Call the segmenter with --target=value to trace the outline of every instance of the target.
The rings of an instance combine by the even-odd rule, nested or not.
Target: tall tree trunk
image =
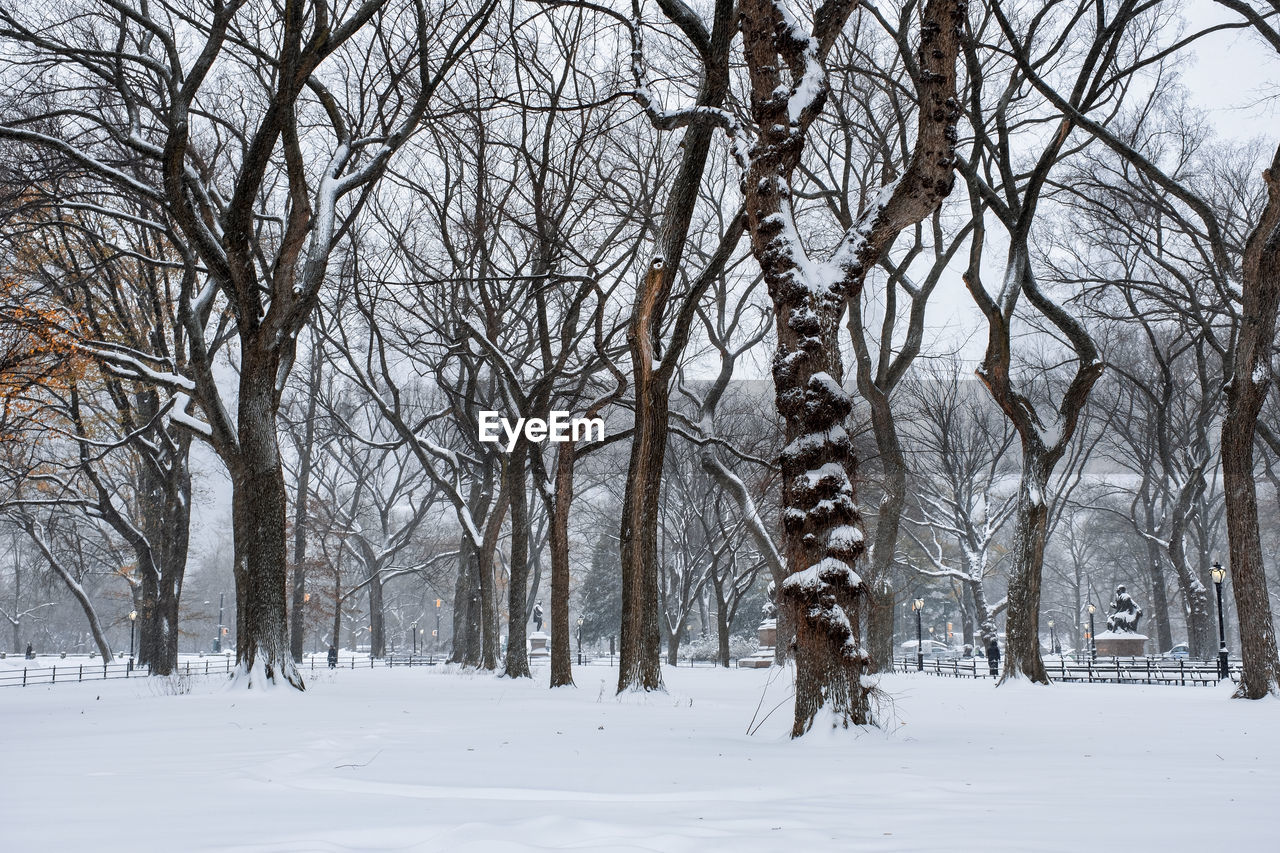
[[[661,259],[653,261],[638,295],[628,336],[633,358],[633,378],[636,407],[629,466],[624,495],[620,536],[620,551],[623,578],[618,691],[663,689],[660,660],[661,630],[659,623],[658,557],[657,544],[661,479],[667,436],[668,399],[667,372],[654,370],[656,326],[661,321],[655,301],[660,298],[664,264]]]
[[[1048,684],[1049,680],[1041,657],[1038,626],[1041,595],[1042,570],[1048,518],[1048,506],[1045,498],[1050,471],[1038,440],[1024,441],[1022,474],[1015,510],[1006,627],[1006,646],[1001,683],[1021,675],[1033,682]],[[983,642],[990,642],[985,628]]]
[[[255,680],[263,677],[267,683],[287,683],[304,690],[303,680],[289,652],[286,599],[287,570],[286,525],[287,497],[276,430],[277,398],[274,387],[277,371],[276,358],[263,356],[247,346],[242,354],[238,412],[239,449],[232,469],[234,556],[237,604],[237,668],[249,687],[258,686]]]
[[[1153,599],[1152,608],[1152,620],[1155,624],[1155,633],[1157,637],[1158,651],[1167,651],[1172,649],[1173,643],[1168,598],[1164,583],[1163,560],[1159,544],[1147,536],[1146,547],[1148,570]],[[1146,531],[1152,531],[1156,529],[1153,503],[1148,495],[1143,493],[1143,502]]]
[[[139,650],[146,653],[139,661],[148,665],[152,675],[169,675],[177,668],[178,654],[180,597],[188,558],[190,533],[191,479],[188,463],[190,438],[184,436],[173,440],[174,454],[163,460],[165,468],[162,472],[146,467],[139,483],[143,486],[141,525],[147,553],[138,555],[139,566],[150,565],[153,569],[143,572],[145,609],[140,612]],[[147,415],[150,407],[140,406],[140,411]]]
[[[180,637],[179,626],[180,598],[188,554],[189,534],[189,524],[175,524],[174,528],[163,543],[161,550],[161,579],[157,602],[155,655],[151,663],[151,675],[169,675],[177,669]]]
[[[527,650],[528,556],[528,502],[525,471],[528,446],[522,440],[508,458],[506,491],[510,494],[511,522],[511,552],[508,594],[508,640],[504,665],[504,676],[514,678],[531,678]]]
[[[730,621],[731,617],[724,592],[724,582],[717,577],[712,579],[716,602],[715,620],[717,636],[717,661],[720,666],[727,668],[731,666],[730,653],[730,636],[731,628]],[[729,581],[730,586],[735,582],[731,575]]]
[[[859,391],[869,405],[873,430],[883,473],[882,495],[865,578],[868,593],[864,596],[870,672],[880,672],[892,669],[895,598],[891,584],[892,570],[906,495],[906,467],[888,395],[874,384],[868,367],[860,365],[857,374]]]
[[[681,159],[663,209],[658,251],[636,294],[627,333],[632,360],[635,419],[620,533],[623,584],[618,691],[663,689],[660,660],[661,630],[658,624],[657,511],[666,445],[670,382],[687,340],[687,325],[677,327],[662,350],[670,295],[682,267],[702,180],[716,128],[714,122],[702,116],[687,125],[681,144]],[[701,108],[716,111],[724,104],[730,87],[729,61],[735,29],[733,0],[715,0],[711,33],[698,21],[697,47],[704,64],[696,103]],[[709,281],[704,270],[701,288],[694,286],[673,314],[689,316]],[[688,34],[687,7],[664,7],[669,17]],[[644,62],[639,54],[634,68]]]
[[[138,584],[133,590],[133,604],[137,614],[136,626],[137,636],[137,661],[139,665],[148,667],[157,675],[169,673],[156,671],[164,667],[159,646],[160,631],[159,618],[160,577],[154,566],[154,556],[147,547],[144,558],[135,558],[139,576]]]
[[[683,623],[673,628],[668,627],[666,631],[667,657],[667,663],[672,666],[678,666],[678,655],[683,629]]]
[[[969,606],[966,606],[963,624],[963,642],[966,647],[974,648],[976,639],[976,627],[979,621],[977,599],[972,589],[972,581],[962,589],[962,595]]]
[[[367,591],[369,606],[370,656],[376,659],[383,659],[386,655],[386,641],[384,592],[381,575],[381,565],[375,562],[368,565],[369,573],[367,585]]]
[[[315,425],[322,365],[322,352],[319,346],[318,335],[313,334],[311,340],[310,368],[307,387],[307,400],[301,441],[297,444],[298,458],[298,479],[295,500],[293,558],[293,578],[290,629],[290,651],[295,662],[301,662],[305,649],[306,617],[306,558],[308,534],[308,505],[310,498],[310,482],[314,459]]]
[[[550,687],[573,686],[569,618],[569,597],[570,575],[569,552],[569,518],[574,486],[575,448],[571,442],[563,442],[557,448],[554,496],[550,522],[551,596],[551,646]]]
[[[463,532],[460,543],[458,569],[455,580],[454,601],[452,612],[452,641],[449,662],[470,666],[477,666],[479,662],[478,577],[477,563],[478,553],[469,535]]]
[[[13,615],[11,619],[12,637],[12,652],[16,655],[24,651],[21,639],[21,629],[23,613],[21,607],[21,600],[23,589],[23,583],[22,550],[18,535],[14,534],[12,538],[14,584],[12,588],[13,594]]]
[[[788,575],[779,592],[795,630],[796,690],[792,736],[800,736],[810,729],[822,709],[838,727],[871,723],[869,688],[862,679],[869,660],[860,643],[858,599],[866,590],[853,568],[865,550],[855,496],[856,458],[844,424],[852,404],[843,387],[838,345],[839,319],[850,299],[858,299],[866,274],[902,229],[932,213],[951,190],[955,157],[955,66],[964,3],[953,0],[931,0],[922,7],[917,85],[919,101],[917,140],[908,165],[891,190],[881,193],[846,233],[823,275],[813,274],[792,208],[792,177],[800,162],[807,131],[821,111],[829,90],[823,66],[827,54],[855,5],[828,2],[817,11],[812,37],[802,34],[772,0],[741,0],[739,20],[751,89],[752,139],[742,184],[751,245],[773,303],[778,345],[772,368],[778,413],[783,417],[786,446],[781,454],[783,524]]]
[[[1256,229],[1251,233],[1244,254],[1240,324],[1230,383],[1227,387],[1227,408],[1222,427],[1221,451],[1232,585],[1239,623],[1242,668],[1237,697],[1257,699],[1280,691],[1280,663],[1268,593],[1259,527],[1254,465],[1254,444],[1257,421],[1270,386],[1276,342],[1277,314],[1280,309],[1280,146],[1263,178],[1269,197]]]
[[[1188,564],[1185,546],[1185,517],[1175,513],[1174,522],[1171,526],[1168,547],[1168,556],[1175,569],[1186,605],[1189,652],[1192,658],[1203,660],[1215,658],[1217,646],[1213,609],[1206,586],[1201,580],[1198,573]]]
[[[970,574],[969,593],[973,601],[975,621],[983,649],[987,648],[990,643],[998,639],[998,632],[995,620],[989,609],[981,579]],[[972,642],[972,637],[967,635],[966,642]]]
[[[452,650],[449,661],[472,667],[479,667],[481,659],[481,621],[479,567],[479,550],[468,534],[463,532],[459,549],[459,566],[456,580],[453,610]],[[484,476],[472,483],[468,497],[468,511],[474,519],[485,517],[491,501],[493,482],[490,466],[486,465]]]
[[[478,570],[480,637],[481,641],[480,668],[491,671],[496,669],[499,641],[499,626],[495,577],[495,558],[502,527],[510,504],[512,488],[506,476],[505,469],[510,466],[510,460],[504,460],[504,475],[500,479],[498,499],[486,522],[483,539],[476,563]]]
[[[340,564],[334,567],[334,608],[331,643],[336,649],[341,647],[340,635],[342,624],[342,596],[341,571]]]

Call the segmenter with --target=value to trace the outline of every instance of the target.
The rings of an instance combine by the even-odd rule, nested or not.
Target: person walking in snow
[[[327,655],[328,667],[331,669],[335,669],[338,661],[338,651],[334,645],[330,645]]]
[[[988,645],[986,654],[990,673],[993,678],[998,676],[999,672],[1000,651],[996,640],[992,639]]]

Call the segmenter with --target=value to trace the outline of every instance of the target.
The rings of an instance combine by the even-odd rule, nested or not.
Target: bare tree
[[[907,400],[913,415],[906,430],[913,457],[912,505],[908,510],[906,531],[929,562],[927,566],[911,566],[919,575],[953,579],[963,584],[974,605],[975,622],[984,648],[997,639],[996,616],[1008,606],[1008,596],[989,604],[984,584],[993,574],[999,560],[995,546],[1015,507],[1015,497],[1004,482],[1010,472],[1015,431],[982,397],[975,381],[961,381],[957,361],[924,372],[907,386]]]
[[[861,681],[868,659],[860,644],[856,599],[865,592],[853,566],[865,551],[854,491],[856,460],[843,423],[851,409],[835,340],[846,303],[859,298],[865,277],[902,230],[932,214],[951,189],[955,150],[955,67],[966,3],[931,0],[920,9],[920,45],[909,67],[917,100],[917,138],[904,172],[866,202],[825,262],[812,260],[796,225],[792,187],[807,135],[828,97],[826,58],[855,4],[832,0],[815,10],[812,31],[805,31],[785,4],[768,0],[750,0],[741,6],[741,29],[750,82],[751,132],[730,123],[742,161],[746,213],[752,247],[773,301],[778,343],[773,369],[777,403],[788,443],[782,454],[783,512],[788,576],[781,591],[796,628],[796,697],[793,736],[805,734],[823,708],[838,726],[873,722],[867,686]]]
[[[434,98],[487,22],[496,3],[449,4],[428,14],[422,5],[370,0],[342,9],[325,2],[291,5],[282,16],[242,0],[193,13],[185,4],[156,1],[64,8],[50,21],[39,11],[0,10],[0,39],[42,75],[9,75],[4,82],[6,103],[34,105],[7,113],[0,125],[0,136],[60,157],[125,195],[153,204],[164,217],[153,226],[166,233],[187,265],[179,291],[179,319],[188,332],[187,373],[177,374],[171,363],[115,345],[87,343],[96,356],[125,374],[167,389],[176,396],[175,412],[218,453],[232,474],[236,554],[238,663],[247,683],[286,681],[301,689],[286,633],[286,495],[276,431],[280,394],[294,361],[298,333],[314,311],[333,249],[345,236],[352,214],[364,206],[392,156],[422,123]],[[209,320],[223,310],[233,316],[239,373],[235,407],[228,407],[215,378]],[[193,398],[205,415],[202,422],[185,411]],[[357,51],[353,62],[339,61],[348,48]],[[226,109],[233,91],[240,110]]]

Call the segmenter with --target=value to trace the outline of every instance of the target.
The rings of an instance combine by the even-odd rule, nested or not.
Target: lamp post
[[[214,650],[215,653],[222,653],[222,639],[224,631],[223,619],[224,617],[224,609],[225,593],[220,593],[219,615],[218,619],[217,634],[215,639]]]
[[[917,629],[917,671],[923,671],[923,658],[922,639],[921,614],[924,603],[923,599],[917,598],[912,601],[912,608],[916,615]]]
[[[131,671],[134,665],[135,645],[135,634],[137,611],[132,609],[128,615],[130,622],[130,650],[128,668]]]
[[[1229,679],[1228,649],[1225,641],[1225,631],[1222,598],[1222,586],[1226,576],[1226,570],[1216,561],[1211,570],[1211,576],[1216,588],[1216,596],[1220,644],[1218,658],[1219,680]]]
[[[1095,605],[1091,603],[1087,606],[1089,617],[1089,642],[1090,660],[1096,662],[1097,657],[1094,622]]]
[[[432,663],[434,663],[434,656],[438,653],[439,649],[440,613],[441,615],[442,599],[436,598],[435,603],[436,610],[435,615],[436,627],[433,633],[433,644]]]
[[[1051,637],[1050,650],[1051,654],[1058,654],[1058,649],[1056,639],[1056,635],[1054,631],[1054,620],[1051,616],[1047,621],[1050,629]]]
[[[579,617],[577,621],[577,634],[578,660],[577,662],[580,667],[583,663],[582,658],[582,628],[584,621],[582,617]]]
[[[418,633],[416,620],[415,622],[411,623],[412,643],[412,652],[415,656],[417,653],[417,641]]]

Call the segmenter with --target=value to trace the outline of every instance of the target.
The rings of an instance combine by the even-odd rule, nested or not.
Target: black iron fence
[[[1212,686],[1219,683],[1217,662],[1147,658],[1100,658],[1096,661],[1046,661],[1046,670],[1052,680],[1068,682],[1169,685],[1182,686]],[[149,668],[124,661],[103,661],[69,658],[55,663],[0,669],[0,687],[45,685],[148,677]],[[436,654],[416,655],[409,654],[376,659],[365,655],[340,655],[333,668],[345,670],[404,667],[436,666],[445,662],[445,657]],[[925,658],[921,672],[934,676],[983,679],[992,677],[986,660],[979,658],[949,659]],[[180,661],[172,674],[182,676],[206,676],[230,674],[235,668],[234,656],[220,655]],[[323,671],[330,668],[326,657],[322,654],[307,656],[298,667],[304,672]],[[917,673],[917,660],[913,657],[894,659],[894,672]],[[683,666],[715,666],[714,662],[681,660]],[[604,664],[612,658],[585,659],[584,664]],[[1238,680],[1238,662],[1231,662],[1231,680]]]
[[[1046,670],[1051,680],[1067,682],[1171,685],[1178,686],[1214,686],[1220,681],[1217,661],[1199,661],[1144,657],[1120,658],[1108,657],[1095,660],[1071,661],[1064,659],[1045,661]],[[946,659],[925,657],[922,672],[936,676],[979,679],[992,678],[988,661],[979,658]],[[894,659],[894,671],[912,673],[919,671],[916,657]],[[1232,662],[1229,672],[1233,681],[1238,681],[1238,662]]]
[[[144,678],[150,675],[148,667],[124,661],[106,661],[70,658],[61,660],[57,663],[39,661],[21,668],[0,668],[0,687],[44,685],[132,678]],[[398,655],[377,659],[364,655],[340,655],[336,666],[345,669],[415,666],[433,666],[444,661],[439,655]],[[201,676],[229,674],[235,669],[234,655],[216,655],[197,659],[180,660],[172,674],[182,676]],[[305,672],[321,671],[330,667],[324,654],[306,657],[298,667]]]

